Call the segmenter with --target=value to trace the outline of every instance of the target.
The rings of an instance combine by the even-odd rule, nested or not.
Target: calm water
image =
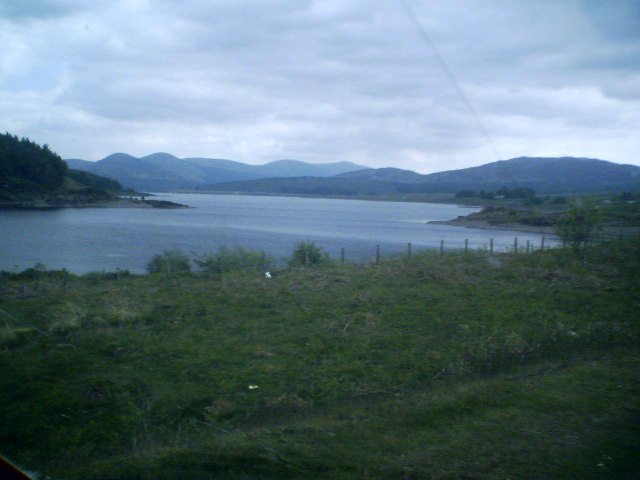
[[[473,209],[451,205],[302,198],[190,194],[162,194],[155,197],[189,205],[195,208],[174,210],[125,208],[103,209],[65,209],[50,211],[0,211],[0,270],[22,270],[40,262],[51,268],[65,268],[76,273],[105,270],[128,269],[133,272],[144,272],[147,263],[154,254],[170,249],[199,254],[213,253],[221,246],[241,246],[253,249],[261,249],[279,258],[288,257],[297,241],[311,240],[322,246],[333,258],[340,258],[340,251],[344,246],[348,260],[366,260],[375,256],[376,244],[380,244],[382,255],[405,251],[410,241],[414,248],[439,248],[440,240],[445,240],[445,248],[462,248],[467,237],[471,248],[485,248],[493,237],[497,251],[512,246],[515,235],[523,245],[528,240],[540,245],[540,235],[426,224],[431,220],[446,220],[470,213]]]

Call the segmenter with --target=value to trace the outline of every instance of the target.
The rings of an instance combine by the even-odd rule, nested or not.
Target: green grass
[[[0,286],[0,395],[0,451],[20,464],[55,479],[256,478],[379,479],[524,478],[636,478],[639,473],[640,378],[638,340],[640,313],[640,255],[637,238],[596,247],[579,262],[566,250],[495,256],[490,263],[485,254],[422,254],[387,260],[378,265],[348,265],[284,270],[268,280],[258,271],[229,272],[216,277],[196,275],[94,275],[81,277],[44,273],[25,278],[3,277]]]

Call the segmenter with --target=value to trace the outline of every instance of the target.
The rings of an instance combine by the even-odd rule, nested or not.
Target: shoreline
[[[512,231],[517,231],[525,233],[535,233],[543,235],[555,235],[555,231],[553,227],[530,226],[518,223],[493,224],[489,222],[480,220],[469,220],[457,218],[452,220],[440,221],[435,220],[427,222],[429,224],[440,225],[457,226],[476,229],[485,229]]]
[[[156,200],[138,200],[117,199],[113,200],[105,200],[94,202],[82,202],[54,203],[43,200],[7,202],[0,202],[0,210],[52,210],[70,208],[151,208],[170,209],[193,208],[189,206],[172,202]]]
[[[445,221],[429,221],[428,224],[440,225],[457,226],[476,229],[484,229],[512,231],[538,234],[548,236],[557,236],[554,227],[547,226],[543,227],[539,226],[532,226],[516,223],[493,224],[489,222],[481,220],[468,220],[464,217]],[[622,227],[605,225],[600,233],[602,237],[612,238],[637,234],[640,233],[640,227],[628,226]]]

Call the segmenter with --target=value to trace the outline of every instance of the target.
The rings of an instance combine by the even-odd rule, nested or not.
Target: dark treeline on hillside
[[[117,192],[123,190],[122,185],[116,180],[79,170],[69,169],[67,173],[67,176],[75,181],[92,188]]]
[[[68,164],[45,144],[41,146],[28,139],[6,133],[0,135],[0,208],[57,208],[95,205],[99,202],[110,202],[117,199],[110,192],[122,191],[122,186],[118,181],[83,171],[69,169]]]
[[[6,134],[0,134],[0,177],[3,181],[0,185],[0,196],[7,197],[9,194],[31,192],[46,193],[62,187],[68,168],[66,163],[56,154],[49,149],[47,145],[40,146],[26,138],[21,139],[6,132]]]

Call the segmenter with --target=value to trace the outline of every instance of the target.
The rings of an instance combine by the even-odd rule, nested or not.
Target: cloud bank
[[[184,0],[180,3],[167,0],[44,0],[36,1],[6,0],[0,4],[0,81],[1,129],[49,145],[63,157],[97,160],[118,150],[139,156],[164,150],[180,157],[203,156],[259,163],[285,158],[317,162],[348,160],[375,167],[394,166],[426,173],[476,165],[517,156],[584,156],[640,165],[640,4],[635,0],[608,2],[594,0],[517,2],[507,0],[397,1],[365,0]]]

